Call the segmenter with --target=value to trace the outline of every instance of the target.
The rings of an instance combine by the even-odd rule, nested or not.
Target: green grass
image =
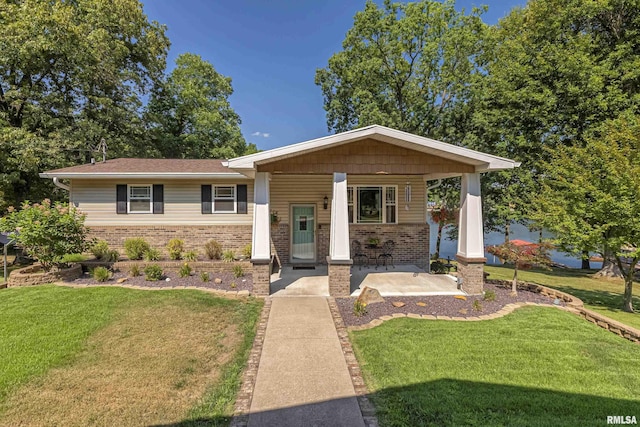
[[[586,308],[596,311],[630,326],[640,329],[640,316],[636,313],[629,313],[622,311],[622,307],[624,288],[624,283],[622,279],[611,279],[593,278],[594,270],[588,271],[582,270],[566,269],[540,270],[535,269],[531,270],[522,270],[518,272],[518,280],[523,281],[533,282],[563,291],[578,297],[583,301]],[[489,279],[513,280],[513,269],[505,266],[485,266],[485,271],[490,274]],[[633,303],[635,308],[640,310],[640,284],[634,282]]]
[[[236,326],[238,333],[242,334],[239,349],[231,359],[221,367],[218,381],[208,389],[185,422],[187,426],[194,418],[205,418],[211,422],[225,424],[232,413],[232,407],[240,381],[241,370],[248,356],[262,302],[251,299],[247,302],[223,299],[198,291],[138,291],[114,287],[103,287],[76,289],[48,285],[25,288],[11,288],[0,291],[0,354],[2,358],[0,365],[0,413],[7,399],[22,386],[38,381],[46,381],[46,374],[56,367],[73,367],[80,355],[87,351],[87,341],[97,332],[124,317],[132,309],[153,309],[174,306],[197,313],[212,307],[224,313],[225,321]]]
[[[640,371],[636,368],[640,355],[640,347],[581,319],[575,315],[552,308],[531,307],[521,309],[501,319],[477,322],[429,321],[409,319],[393,320],[375,328],[350,334],[382,426],[578,426],[606,426],[606,415],[639,415],[640,401]]]

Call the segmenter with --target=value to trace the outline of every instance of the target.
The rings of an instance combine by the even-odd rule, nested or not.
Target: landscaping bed
[[[485,283],[485,292],[491,291],[495,293],[495,301],[485,300],[481,295],[464,297],[467,299],[459,299],[451,295],[443,296],[417,296],[395,297],[384,297],[384,302],[370,304],[366,306],[366,313],[360,316],[354,314],[355,297],[343,298],[336,299],[341,315],[346,326],[354,326],[366,324],[373,320],[386,315],[391,316],[396,313],[457,317],[465,318],[491,314],[498,311],[508,304],[520,302],[530,302],[535,303],[565,305],[565,301],[558,301],[554,298],[527,290],[519,290],[516,296],[511,296],[511,288],[500,284]],[[393,302],[397,303],[401,302],[406,305],[400,307],[394,307]]]

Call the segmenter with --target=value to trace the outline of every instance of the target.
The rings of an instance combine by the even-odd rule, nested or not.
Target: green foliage
[[[237,286],[238,285],[234,282],[231,282],[230,284],[230,288],[235,289]]]
[[[129,272],[132,277],[136,277],[140,276],[141,272],[140,273],[140,268],[138,264],[133,264],[130,269]]]
[[[161,254],[159,250],[151,247],[145,251],[143,255],[143,259],[146,261],[156,261],[160,260],[161,256]]]
[[[472,306],[473,310],[476,311],[482,311],[483,307],[482,308],[482,304],[479,299],[478,301],[477,299],[473,301]]]
[[[184,254],[184,259],[188,261],[197,261],[198,257],[198,255],[197,251],[193,250],[189,251]]]
[[[483,300],[488,302],[495,301],[496,299],[496,295],[495,291],[491,290],[486,290],[483,295]]]
[[[66,204],[58,203],[53,204],[46,198],[41,204],[30,204],[26,201],[20,210],[9,209],[9,214],[5,217],[0,219],[0,231],[13,233],[17,231],[19,233],[13,235],[17,243],[21,247],[32,257],[36,258],[42,265],[45,270],[63,264],[62,257],[70,253],[80,253],[87,249],[88,244],[86,240],[88,230],[84,224],[85,216]]]
[[[204,271],[200,273],[200,278],[202,282],[208,282],[211,280],[210,273]]]
[[[102,260],[106,257],[109,250],[109,246],[107,241],[103,240],[99,240],[93,244],[90,249],[91,253],[94,255],[97,260]]]
[[[101,282],[106,282],[111,277],[111,273],[107,268],[102,266],[99,266],[94,268],[92,272],[92,276],[96,281]]]
[[[212,260],[217,260],[221,259],[222,253],[222,247],[220,243],[219,243],[215,240],[209,240],[205,245],[205,253],[208,258]]]
[[[161,280],[163,273],[163,271],[159,264],[150,264],[144,268],[145,278],[146,281],[157,281]]]
[[[225,250],[222,255],[222,260],[225,262],[233,262],[235,259],[235,252],[232,250]]]
[[[242,251],[242,254],[245,258],[250,259],[252,255],[252,244],[250,243],[246,245],[245,245]]]
[[[105,261],[112,262],[117,262],[119,259],[120,254],[119,254],[118,250],[114,249],[108,251],[106,256]]]
[[[357,299],[356,299],[354,303],[353,309],[353,313],[356,317],[360,317],[364,316],[367,312],[366,305],[367,304],[363,302]]]
[[[447,268],[444,263],[438,260],[436,260],[431,262],[430,267],[430,272],[434,273],[435,274],[446,274],[447,272]]]
[[[182,278],[188,277],[190,276],[192,272],[192,268],[190,267],[188,263],[184,263],[181,267],[179,271],[179,276]]]
[[[144,254],[151,249],[148,243],[145,239],[141,238],[131,238],[125,240],[124,244],[126,256],[131,260],[139,260],[143,259]]]
[[[86,260],[85,256],[79,253],[75,253],[77,254],[66,254],[62,257],[61,262],[61,263],[65,264],[78,263]]]
[[[180,260],[182,257],[182,253],[184,249],[184,241],[178,238],[174,238],[168,241],[167,250],[169,254],[169,258],[172,260]]]
[[[234,265],[233,268],[234,277],[239,278],[239,277],[243,277],[245,273],[244,272],[243,267],[240,265]]]
[[[486,248],[487,252],[499,258],[502,262],[509,263],[514,265],[514,274],[512,284],[512,293],[517,294],[517,280],[518,270],[530,268],[535,265],[540,268],[549,268],[551,261],[549,251],[553,246],[548,242],[544,242],[521,245],[515,244],[510,241],[499,245],[493,245]]]

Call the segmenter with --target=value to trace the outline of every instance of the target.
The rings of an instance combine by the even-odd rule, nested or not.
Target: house
[[[519,167],[518,162],[385,127],[375,125],[229,160],[118,159],[48,171],[39,175],[70,191],[70,202],[87,215],[86,222],[96,237],[105,238],[113,247],[121,247],[126,238],[143,237],[157,247],[164,246],[171,237],[183,238],[188,249],[202,249],[206,241],[216,238],[224,248],[238,250],[251,242],[255,293],[269,294],[271,264],[275,256],[284,264],[328,263],[330,295],[348,295],[351,263],[350,243],[354,238],[364,242],[370,237],[396,241],[395,262],[425,267],[429,261],[429,227],[426,221],[427,182],[454,176],[462,176],[461,206],[457,257],[459,275],[464,289],[471,294],[482,292],[484,257],[480,180],[480,173]]]

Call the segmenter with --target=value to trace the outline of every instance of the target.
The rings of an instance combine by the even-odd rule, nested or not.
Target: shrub
[[[353,310],[353,314],[357,317],[361,317],[367,313],[366,305],[367,304],[359,300],[356,300],[354,303]]]
[[[473,309],[476,311],[482,311],[482,305],[480,301],[478,300],[474,300],[472,304]]]
[[[208,258],[212,260],[216,259],[220,259],[222,255],[222,248],[220,244],[215,240],[209,240],[205,245],[205,253]]]
[[[61,258],[61,262],[65,264],[77,263],[80,262],[85,261],[85,256],[81,254],[66,254]]]
[[[192,272],[192,268],[186,263],[184,263],[181,267],[179,271],[179,275],[182,279],[183,278],[190,276]]]
[[[430,271],[435,274],[443,274],[447,273],[447,268],[443,262],[437,260],[430,263]]]
[[[158,250],[154,248],[149,248],[149,249],[145,251],[143,257],[145,261],[156,261],[160,260],[161,255],[159,250]]]
[[[145,276],[145,280],[150,281],[159,281],[162,277],[163,272],[161,267],[157,264],[153,264],[146,266],[144,270]]]
[[[495,301],[496,299],[496,295],[495,291],[491,290],[487,290],[484,292],[483,299],[483,300],[488,301]]]
[[[175,238],[168,241],[167,250],[169,254],[169,258],[172,260],[179,260],[182,258],[182,254],[184,247],[184,241],[180,239]]]
[[[198,255],[197,251],[193,250],[189,251],[184,254],[184,259],[188,261],[197,261],[198,257]]]
[[[150,247],[148,243],[142,238],[131,238],[125,240],[124,244],[126,256],[131,260],[141,260],[143,257],[145,252],[149,251]]]
[[[231,282],[230,284],[230,288],[235,289],[237,286],[238,285],[234,282]]]
[[[54,266],[59,266],[63,265],[62,258],[65,254],[81,253],[89,248],[86,239],[88,231],[84,224],[85,216],[77,211],[74,207],[59,203],[52,204],[49,199],[45,199],[41,204],[30,204],[26,201],[18,212],[12,207],[8,208],[8,215],[0,220],[0,231],[9,232],[19,246],[30,256],[38,260],[46,272]]]
[[[119,258],[120,254],[119,254],[118,250],[114,249],[108,251],[104,259],[104,261],[111,262],[117,262]]]
[[[242,253],[246,258],[251,258],[252,254],[252,244],[250,243],[243,248]]]
[[[200,274],[200,278],[202,282],[208,282],[211,280],[210,275],[208,272],[201,272]]]
[[[235,259],[235,254],[233,250],[225,250],[222,255],[222,260],[225,262],[233,262]]]
[[[92,275],[95,280],[99,282],[106,282],[111,276],[111,272],[105,267],[100,266],[93,269]]]
[[[132,277],[136,277],[140,276],[140,268],[137,264],[133,264],[135,265],[132,265],[129,272]]]
[[[90,250],[97,260],[104,260],[107,256],[109,251],[109,247],[108,243],[104,240],[98,240],[96,243],[91,246]]]
[[[233,272],[235,277],[238,278],[244,276],[244,271],[242,266],[240,265],[234,265],[233,268]]]

